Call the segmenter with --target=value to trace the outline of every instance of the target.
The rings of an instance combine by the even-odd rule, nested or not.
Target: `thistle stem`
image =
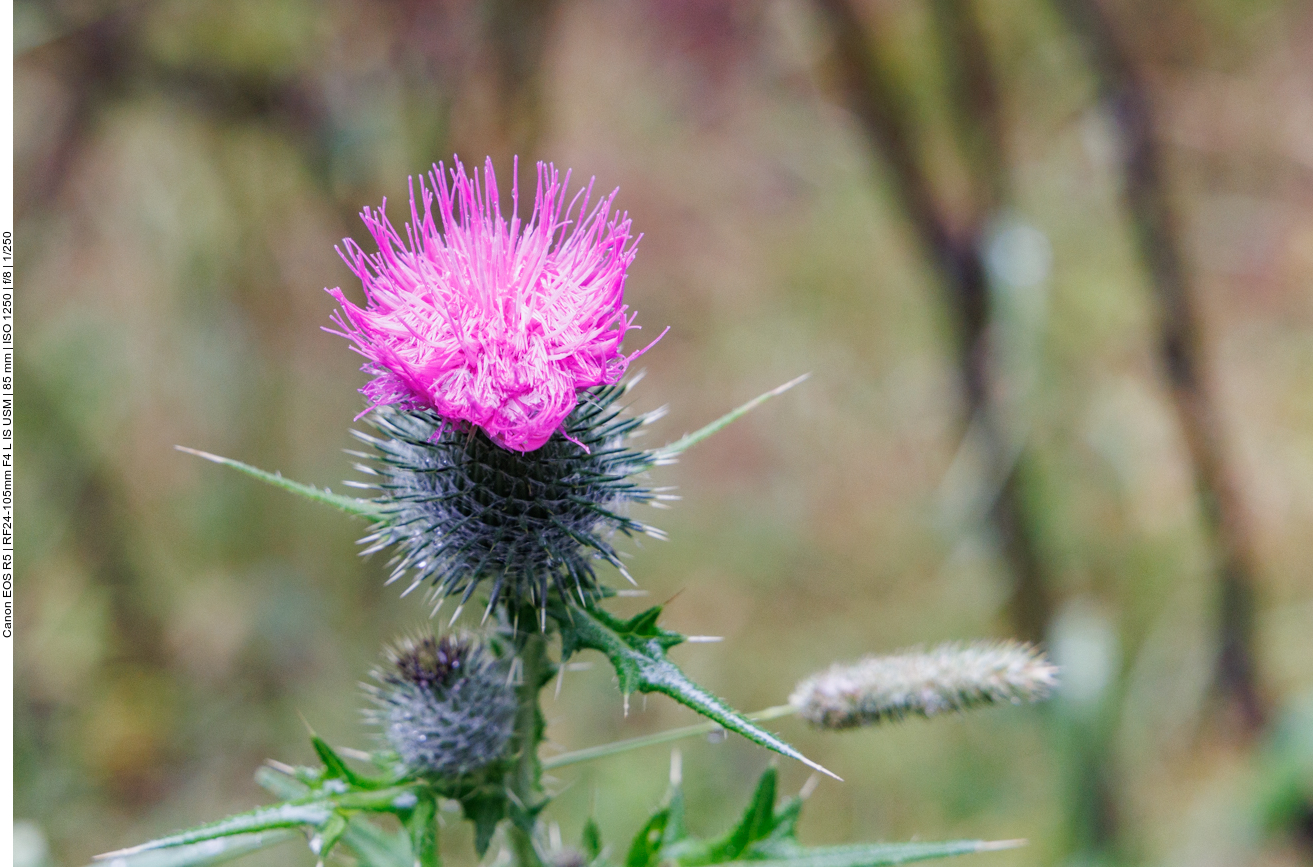
[[[662,732],[604,744],[558,755],[544,761],[542,766],[548,770],[581,762],[590,761],[633,750],[696,736],[726,731],[723,726],[713,721],[672,729]],[[746,719],[759,722],[772,720],[798,713],[797,709],[791,705],[780,705],[745,715]]]
[[[718,432],[771,398],[782,394],[808,378],[810,373],[798,377],[755,398],[690,434],[686,434],[678,440],[654,451],[657,464],[672,461],[679,455],[694,445]]]
[[[554,667],[548,658],[547,649],[548,635],[543,632],[529,630],[519,636],[519,658],[521,666],[521,681],[517,688],[518,708],[515,724],[515,737],[518,757],[511,776],[509,789],[513,799],[509,838],[517,867],[543,867],[543,861],[537,850],[533,835],[537,814],[542,802],[541,779],[542,767],[538,754],[545,726],[539,703],[540,690],[552,677]]]

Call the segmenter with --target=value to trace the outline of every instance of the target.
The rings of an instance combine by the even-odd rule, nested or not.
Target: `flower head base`
[[[374,447],[375,463],[357,466],[374,477],[384,515],[365,539],[366,553],[396,546],[392,581],[410,572],[410,591],[428,581],[438,602],[455,595],[461,605],[481,588],[487,595],[489,612],[500,602],[515,612],[527,608],[546,609],[552,597],[587,604],[607,594],[594,573],[594,562],[605,561],[625,572],[610,539],[617,532],[662,537],[660,531],[625,515],[630,504],[670,499],[669,495],[644,487],[633,478],[656,463],[656,453],[629,449],[625,443],[641,426],[660,417],[661,411],[635,416],[622,415],[617,402],[628,387],[614,384],[589,391],[560,433],[536,451],[522,453],[501,448],[480,430],[462,433],[447,426],[432,412],[375,411],[370,420],[382,436],[356,435]]]
[[[420,180],[420,201],[411,190],[411,218],[403,238],[380,209],[361,214],[380,251],[369,255],[348,238],[342,256],[363,283],[367,304],[362,308],[349,301],[340,289],[328,290],[343,305],[333,321],[367,361],[363,369],[375,378],[362,389],[372,408],[386,405],[429,410],[455,427],[479,426],[497,446],[523,452],[541,448],[575,408],[579,390],[616,383],[639,352],[626,357],[619,349],[626,331],[634,327],[623,303],[625,272],[635,255],[628,217],[611,211],[616,191],[589,210],[591,185],[567,201],[568,172],[562,180],[554,166],[538,163],[534,211],[527,223],[502,217],[492,162],[488,159],[482,176],[468,176],[458,160],[449,175],[441,163],[430,174],[431,187]],[[518,206],[518,185],[511,187],[513,208]],[[432,215],[436,201],[441,226]]]
[[[483,641],[472,635],[448,634],[437,640],[431,633],[404,639],[385,651],[387,663],[372,674],[378,685],[368,688],[377,707],[367,715],[382,728],[384,739],[411,773],[458,780],[506,756],[512,734],[517,704],[514,685],[509,680],[509,666]]]

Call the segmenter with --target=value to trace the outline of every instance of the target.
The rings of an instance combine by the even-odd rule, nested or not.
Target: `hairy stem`
[[[509,790],[513,799],[509,838],[517,867],[543,867],[543,861],[536,848],[533,831],[538,813],[545,800],[540,785],[542,766],[537,752],[546,727],[539,703],[539,695],[542,688],[553,676],[554,668],[547,655],[548,635],[544,632],[533,631],[531,627],[518,637],[521,678],[517,690],[519,704],[515,724],[515,740],[518,757],[510,781]],[[535,616],[527,621],[534,623]]]

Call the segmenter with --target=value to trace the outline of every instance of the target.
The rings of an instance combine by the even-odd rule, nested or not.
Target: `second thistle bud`
[[[484,640],[470,634],[448,634],[439,639],[429,633],[403,639],[385,651],[386,663],[372,674],[378,684],[368,688],[377,707],[368,714],[382,729],[383,737],[409,771],[419,775],[455,779],[474,773],[505,757],[511,741],[517,705],[514,685],[509,680],[509,667]]]

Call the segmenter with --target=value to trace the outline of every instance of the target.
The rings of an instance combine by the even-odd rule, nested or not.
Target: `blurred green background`
[[[671,512],[644,514],[672,538],[634,548],[631,570],[650,597],[617,604],[619,610],[667,600],[670,627],[726,639],[674,651],[690,674],[745,711],[782,703],[798,679],[833,660],[949,639],[1017,635],[1044,641],[1065,671],[1064,693],[1050,703],[833,736],[783,719],[780,733],[847,781],[822,781],[803,816],[804,842],[1026,837],[1029,847],[971,858],[987,865],[1313,863],[1313,71],[1313,9],[1299,0],[873,0],[869,2],[516,0],[142,0],[15,3],[19,421],[16,739],[20,864],[65,864],[264,801],[251,776],[261,760],[312,761],[300,715],[333,743],[368,747],[359,689],[383,642],[426,619],[427,606],[384,585],[385,557],[357,558],[360,525],[172,449],[182,443],[340,490],[364,378],[346,341],[323,332],[333,305],[322,287],[360,289],[332,249],[345,236],[367,238],[355,214],[387,196],[394,221],[403,218],[408,177],[457,152],[467,165],[544,158],[611,189],[644,235],[627,290],[645,335],[672,330],[644,360],[636,408],[671,407],[650,441],[660,445],[802,371],[810,380],[653,476],[684,496]],[[571,841],[591,809],[614,847],[633,834],[665,788],[669,751],[661,747],[560,771],[550,818]],[[566,750],[688,723],[692,714],[657,696],[625,716],[605,663],[568,675],[549,712],[551,741]],[[737,811],[771,756],[734,738],[683,747],[694,832],[714,833]],[[1183,367],[1160,347],[1182,310],[1163,303],[1176,261],[1194,326]],[[468,831],[449,815],[443,851],[452,864],[472,864]],[[285,846],[249,864],[313,864],[304,847]],[[807,769],[783,762],[784,786],[802,787]]]

